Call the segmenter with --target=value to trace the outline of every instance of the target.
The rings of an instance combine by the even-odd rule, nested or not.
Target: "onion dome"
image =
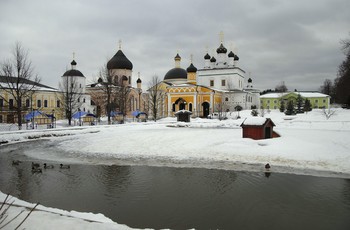
[[[219,48],[217,48],[217,52],[218,54],[221,53],[227,53],[227,49],[224,47],[222,43],[221,44]]]
[[[176,60],[174,61],[181,61],[181,58],[178,53],[177,54],[174,59]]]
[[[107,65],[107,69],[126,69],[131,70],[133,69],[133,65],[131,62],[124,54],[121,50],[117,50],[119,51],[108,61]]]
[[[238,61],[239,59],[240,58],[236,55],[234,55],[234,61]]]
[[[177,67],[172,69],[167,72],[164,78],[164,80],[175,79],[187,79],[187,74],[186,70]]]
[[[72,67],[72,69],[67,71],[62,75],[65,76],[76,76],[85,77],[79,70],[75,69],[75,67],[77,64],[74,59],[71,63]]]
[[[197,69],[193,64],[192,62],[188,68],[187,69],[188,74],[190,72],[197,72]]]
[[[252,83],[252,79],[250,77],[248,80],[248,83]]]
[[[139,77],[136,82],[137,83],[142,83],[141,79]]]
[[[235,54],[231,51],[230,52],[228,55],[229,58],[234,58]]]
[[[204,57],[205,60],[209,60],[211,58],[209,54],[207,53]]]
[[[216,60],[214,56],[210,59],[210,62],[216,62]]]

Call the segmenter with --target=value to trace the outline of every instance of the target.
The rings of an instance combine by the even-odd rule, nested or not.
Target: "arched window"
[[[175,112],[175,103],[173,103],[172,106],[172,111]]]
[[[189,103],[189,111],[193,112],[192,111],[192,103]]]

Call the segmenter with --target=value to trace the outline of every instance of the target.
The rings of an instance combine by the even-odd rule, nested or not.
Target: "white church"
[[[239,57],[231,51],[227,55],[227,50],[224,46],[222,40],[220,46],[216,50],[216,58],[207,53],[204,57],[204,67],[197,72],[197,84],[209,87],[214,89],[224,91],[224,99],[223,103],[227,109],[227,111],[235,111],[239,106],[243,109],[250,109],[253,107],[260,108],[260,91],[254,88],[250,77],[246,82],[245,79],[245,71],[239,67]]]

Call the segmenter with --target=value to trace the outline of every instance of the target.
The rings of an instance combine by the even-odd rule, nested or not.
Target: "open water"
[[[119,223],[137,228],[204,229],[319,229],[350,229],[350,179],[321,177],[276,173],[267,174],[259,172],[240,172],[229,170],[140,166],[72,164],[70,169],[59,169],[59,162],[48,162],[56,168],[43,170],[43,173],[31,173],[31,165],[32,159],[20,154],[13,147],[0,146],[0,190],[4,193],[8,193],[26,201],[34,203],[39,202],[43,205],[62,209],[86,212],[101,213]],[[16,167],[12,165],[12,159],[21,159],[22,163]]]

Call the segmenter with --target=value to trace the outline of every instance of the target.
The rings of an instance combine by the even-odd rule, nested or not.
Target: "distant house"
[[[279,109],[281,104],[281,100],[286,102],[291,100],[296,104],[296,101],[299,94],[304,100],[307,99],[310,101],[312,108],[329,108],[330,102],[330,96],[328,95],[317,92],[287,92],[283,93],[268,93],[260,96],[260,102],[261,108],[268,109]]]
[[[241,126],[243,130],[243,138],[251,138],[255,140],[272,138],[280,136],[277,133],[272,130],[275,125],[271,119],[270,118],[258,117],[251,117],[246,119],[245,119],[241,125]]]
[[[62,98],[57,89],[26,79],[21,79],[21,84],[28,85],[34,85],[35,88],[30,95],[23,96],[21,103],[22,113],[21,121],[25,121],[25,115],[30,112],[35,111],[40,111],[46,114],[54,114],[59,120],[62,116],[63,112],[61,106]],[[0,87],[0,123],[17,123],[18,119],[16,111],[17,103],[15,99],[11,93],[9,89],[9,83],[18,79],[14,77],[0,76],[0,83],[3,87]],[[45,115],[44,117],[48,119]]]

